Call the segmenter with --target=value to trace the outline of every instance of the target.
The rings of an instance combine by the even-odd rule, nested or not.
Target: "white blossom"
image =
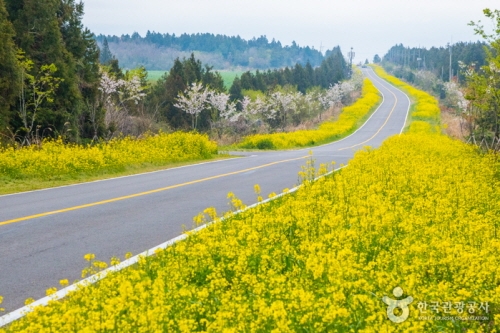
[[[448,96],[453,103],[463,112],[467,112],[470,101],[466,100],[464,95],[463,93],[459,88],[457,83],[453,81],[449,82],[444,83],[444,88]]]
[[[198,114],[202,112],[205,109],[209,94],[208,89],[203,87],[202,83],[193,83],[191,87],[188,88],[182,93],[178,95],[177,102],[174,106],[192,115],[192,126],[194,130],[197,124],[197,120]]]
[[[320,103],[322,104],[325,109],[329,109],[330,108],[338,105],[341,103],[343,95],[343,91],[340,85],[338,84],[334,84],[336,85],[331,85],[329,89],[321,96],[319,98]]]

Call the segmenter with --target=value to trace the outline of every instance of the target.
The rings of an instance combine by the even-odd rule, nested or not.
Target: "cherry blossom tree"
[[[127,105],[130,101],[137,105],[146,95],[144,91],[145,88],[141,85],[140,79],[136,76],[131,77],[130,80],[116,79],[104,71],[101,71],[101,80],[99,88],[101,95],[101,101],[105,111],[104,121],[111,137],[117,132],[124,133],[129,120],[129,111]]]
[[[239,116],[236,106],[236,102],[230,102],[230,95],[223,93],[218,93],[214,91],[209,90],[208,93],[207,102],[208,106],[212,108],[211,118],[212,118],[210,122],[212,131],[216,132],[218,136],[221,139],[224,130],[230,127],[230,122],[236,121]]]
[[[185,90],[184,93],[180,94],[177,99],[177,103],[174,106],[184,111],[192,116],[192,128],[196,130],[198,117],[201,112],[205,109],[208,99],[209,93],[208,89],[204,87],[201,83],[193,83],[192,86]]]
[[[327,91],[321,96],[320,95],[319,100],[325,110],[327,110],[333,107],[338,106],[342,103],[343,92],[340,85],[338,84],[334,84],[336,85],[331,85]],[[319,116],[319,117],[321,121],[321,112]]]

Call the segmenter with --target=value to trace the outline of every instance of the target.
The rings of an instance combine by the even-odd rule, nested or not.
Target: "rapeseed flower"
[[[170,332],[436,332],[454,331],[496,332],[500,316],[500,161],[497,155],[480,153],[473,147],[439,134],[431,124],[427,129],[396,136],[385,141],[380,148],[359,151],[346,168],[312,181],[307,175],[322,173],[312,170],[313,162],[302,171],[306,177],[303,186],[294,192],[238,214],[226,214],[227,218],[210,226],[163,250],[157,250],[153,256],[141,258],[137,264],[109,275],[97,283],[73,292],[63,300],[36,309],[0,332],[105,332],[109,331]],[[397,325],[387,319],[387,308],[382,298],[392,294],[397,287],[414,300],[409,306],[409,319]],[[421,320],[422,311],[432,314],[434,303],[452,316],[475,313],[485,320]],[[227,197],[231,207],[236,210],[246,206],[231,192]],[[208,208],[202,216],[215,217],[216,211]],[[447,309],[446,304],[457,305]]]
[[[255,149],[262,146],[268,147],[270,145],[262,145],[261,142],[270,142],[273,149],[290,149],[288,148],[311,146],[317,144],[326,143],[346,136],[351,133],[366,119],[370,112],[375,109],[382,99],[380,94],[376,88],[370,80],[366,78],[363,85],[361,97],[352,105],[343,108],[340,115],[336,121],[327,121],[321,124],[317,130],[302,130],[286,133],[258,134],[245,137],[239,145],[242,148]]]

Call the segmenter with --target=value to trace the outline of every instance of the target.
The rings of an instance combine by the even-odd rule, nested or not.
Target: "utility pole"
[[[421,70],[422,69],[421,62],[422,60],[421,55],[421,51],[420,44],[418,48],[418,53],[417,62],[418,70]]]
[[[449,48],[449,82],[451,82],[453,77],[452,64],[452,46],[449,42],[448,44]]]
[[[348,56],[350,60],[349,77],[352,77],[352,73],[353,71],[352,67],[353,59],[355,56],[355,52],[353,52],[353,47],[351,47],[351,51],[348,54]]]

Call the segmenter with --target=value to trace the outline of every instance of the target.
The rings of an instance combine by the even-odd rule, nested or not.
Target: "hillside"
[[[324,57],[320,51],[309,47],[301,47],[294,42],[289,46],[284,46],[278,41],[269,41],[266,36],[245,40],[238,36],[213,35],[208,33],[200,34],[183,34],[179,36],[148,31],[145,37],[141,37],[137,32],[131,35],[111,36],[97,35],[96,40],[102,49],[105,40],[107,41],[111,52],[119,61],[124,68],[135,68],[142,65],[149,70],[170,70],[176,58],[188,58],[193,52],[197,59],[217,69],[259,69],[280,68],[288,66],[293,66],[298,63],[304,65],[308,62],[314,67],[320,65]]]

